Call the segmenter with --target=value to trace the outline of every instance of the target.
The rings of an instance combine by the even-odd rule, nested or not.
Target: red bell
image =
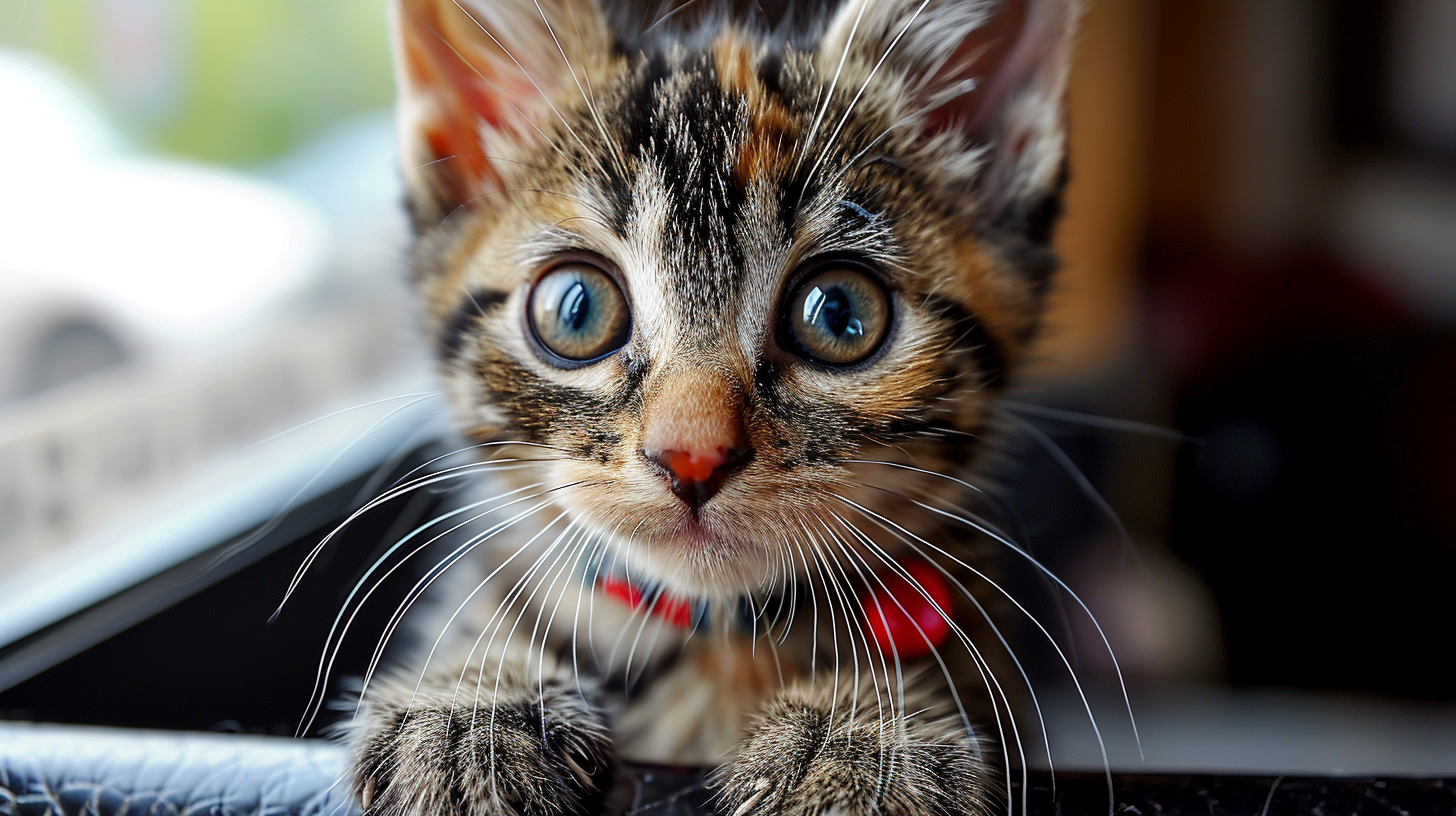
[[[951,613],[952,597],[944,576],[932,565],[916,558],[900,561],[901,568],[919,585],[919,589],[897,571],[887,570],[878,575],[878,580],[861,595],[861,602],[868,630],[888,658],[892,651],[902,659],[914,659],[926,656],[943,645],[952,631],[947,616]]]

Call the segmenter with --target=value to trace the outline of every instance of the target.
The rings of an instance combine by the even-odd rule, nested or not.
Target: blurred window
[[[79,561],[167,565],[147,548],[163,536],[111,536],[180,514],[187,491],[253,455],[248,472],[233,475],[220,491],[239,497],[271,471],[288,472],[299,489],[310,479],[293,461],[308,444],[274,445],[260,463],[254,445],[293,429],[292,440],[329,437],[328,423],[344,423],[357,441],[428,382],[400,297],[406,232],[389,115],[392,90],[384,4],[337,0],[49,0],[0,4],[0,198],[0,600],[65,578]]]

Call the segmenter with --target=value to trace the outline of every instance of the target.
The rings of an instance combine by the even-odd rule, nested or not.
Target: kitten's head
[[[561,508],[630,553],[635,564],[683,592],[739,592],[858,538],[851,528],[890,545],[917,491],[946,492],[956,484],[933,474],[959,474],[976,453],[991,397],[1024,353],[1054,261],[1049,242],[1064,175],[1063,97],[1074,15],[1073,0],[848,0],[811,39],[759,32],[711,14],[614,24],[591,0],[398,0],[395,8],[404,164],[419,239],[414,263],[452,398],[467,433],[478,440],[517,440],[546,461],[530,472]]]

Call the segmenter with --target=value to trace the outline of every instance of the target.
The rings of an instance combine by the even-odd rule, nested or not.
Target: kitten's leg
[[[770,701],[731,762],[716,772],[713,783],[723,803],[722,812],[734,816],[780,816],[822,814],[905,816],[982,814],[988,810],[987,781],[990,771],[974,736],[967,734],[959,717],[936,713],[944,707],[921,691],[905,702],[909,718],[881,710],[887,703],[883,688],[877,704],[874,688],[866,683],[852,689],[852,679],[842,676],[836,693],[832,677],[792,686]]]
[[[462,674],[460,669],[427,675],[417,693],[414,682],[386,682],[370,688],[352,734],[353,786],[367,814],[382,816],[499,816],[522,814],[529,816],[595,812],[610,782],[613,764],[611,742],[605,715],[590,699],[591,686],[584,695],[568,666],[560,666],[548,656],[538,672],[539,654],[507,655],[503,663],[491,661],[482,672],[478,662]]]

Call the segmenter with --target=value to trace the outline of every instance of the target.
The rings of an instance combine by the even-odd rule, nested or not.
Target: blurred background
[[[1035,387],[1048,404],[1176,429],[1186,440],[1045,424],[1118,511],[1125,537],[1068,484],[1059,502],[1048,489],[1037,500],[1045,518],[1066,517],[1044,547],[1106,624],[1124,666],[1144,688],[1221,688],[1212,696],[1176,693],[1144,706],[1181,705],[1189,719],[1162,736],[1198,756],[1221,728],[1248,728],[1247,758],[1282,745],[1384,756],[1451,760],[1456,677],[1443,654],[1455,623],[1449,588],[1456,556],[1456,8],[1449,0],[1099,0],[1090,4],[1072,91],[1072,183],[1062,241],[1067,263]]]
[[[389,307],[401,301],[401,258],[406,239],[389,117],[393,89],[382,3],[339,1],[3,0],[0,5],[0,98],[6,113],[0,136],[0,506],[0,576],[113,521],[239,448],[358,398],[415,352],[407,326]]]
[[[1035,368],[1013,394],[1006,444],[1016,465],[997,475],[1036,555],[1069,581],[1099,618],[1132,688],[1149,763],[1160,767],[1402,770],[1456,774],[1456,674],[1448,670],[1456,563],[1456,44],[1456,3],[1445,0],[1095,0],[1089,4],[1071,89],[1072,180],[1060,239],[1066,262]],[[389,121],[392,86],[383,0],[0,0],[0,567],[0,643],[18,643],[153,569],[206,549],[202,543],[159,552],[151,527],[264,480],[270,515],[311,483],[305,460],[335,467],[342,449],[400,446],[410,431],[377,432],[433,388],[402,289],[406,235]],[[1137,763],[1112,664],[1095,629],[1031,576],[1021,576],[1034,610],[1053,625],[1089,686],[1116,763]],[[1095,740],[1054,656],[1028,661],[1042,689],[1059,765],[1098,765]],[[53,709],[0,687],[0,716],[40,716]],[[266,714],[217,718],[230,729],[279,730]]]

